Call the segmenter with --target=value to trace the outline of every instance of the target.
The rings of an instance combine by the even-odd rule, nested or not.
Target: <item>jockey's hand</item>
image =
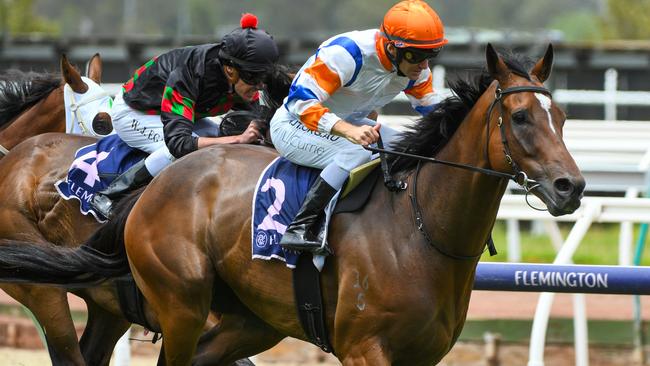
[[[353,143],[366,146],[376,142],[379,138],[379,131],[382,125],[378,124],[373,127],[368,125],[357,126],[343,121],[339,121],[334,125],[333,132],[341,135]]]
[[[260,142],[263,138],[263,137],[256,122],[251,122],[246,129],[242,134],[238,136],[238,143],[243,144],[255,144]]]

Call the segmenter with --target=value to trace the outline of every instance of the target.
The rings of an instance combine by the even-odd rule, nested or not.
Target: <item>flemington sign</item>
[[[559,271],[539,271],[535,270],[531,271],[521,270],[517,270],[514,274],[514,280],[515,286],[522,287],[541,287],[545,288],[566,287],[574,289],[586,287],[591,288],[597,288],[608,289],[608,273],[581,272],[571,271],[567,272]]]
[[[474,290],[514,291],[535,292],[595,293],[612,294],[636,294],[643,295],[650,294],[650,267],[568,265],[509,263],[480,263],[477,268]]]

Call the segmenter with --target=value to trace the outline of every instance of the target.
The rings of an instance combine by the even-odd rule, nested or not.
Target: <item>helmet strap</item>
[[[403,52],[400,52],[400,49],[395,46],[394,45],[391,41],[384,43],[384,47],[385,53],[387,57],[396,69],[397,71],[397,75],[402,77],[406,76],[406,75],[402,73],[399,67],[400,64],[404,57]],[[389,51],[387,46],[392,43],[395,50],[396,55],[394,57]]]

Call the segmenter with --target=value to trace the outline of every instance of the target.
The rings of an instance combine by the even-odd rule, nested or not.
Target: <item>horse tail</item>
[[[52,243],[36,243],[7,240],[0,241],[0,282],[49,284],[67,287],[83,287],[95,285],[108,279],[128,274],[130,270],[124,246],[124,228],[128,215],[144,188],[134,192],[119,202],[115,209],[115,215],[113,219],[99,228],[84,244],[77,248],[70,248],[58,246]]]

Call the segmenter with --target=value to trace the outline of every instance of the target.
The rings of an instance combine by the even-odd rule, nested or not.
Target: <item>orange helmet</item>
[[[381,28],[384,37],[398,48],[404,48],[408,47],[424,49],[429,49],[440,48],[449,41],[444,37],[444,26],[437,14],[430,6],[423,1],[419,0],[403,0],[392,7],[385,15]]]

